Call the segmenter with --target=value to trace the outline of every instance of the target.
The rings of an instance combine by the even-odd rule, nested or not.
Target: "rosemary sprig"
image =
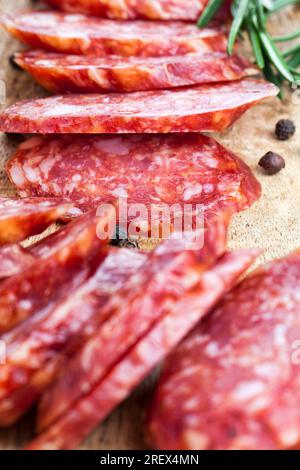
[[[244,32],[248,35],[252,48],[254,57],[258,67],[262,70],[266,78],[277,85],[281,85],[285,81],[291,84],[299,79],[300,71],[297,70],[300,65],[300,44],[288,48],[282,52],[277,48],[277,43],[284,43],[300,37],[300,30],[294,32],[284,36],[276,37],[272,37],[267,30],[267,22],[270,15],[278,11],[291,4],[300,4],[300,0],[232,0],[231,11],[233,18],[228,41],[228,54],[232,54],[237,37],[241,36]],[[216,14],[224,4],[224,0],[210,0],[198,22],[198,27],[204,27],[214,18]]]
[[[200,22],[200,21],[205,23],[207,24],[215,15],[220,7],[222,6],[223,0],[210,0],[208,3],[207,7],[203,14],[199,20],[198,25],[200,27],[202,26]]]
[[[270,36],[266,33],[260,31],[259,34],[263,47],[270,61],[280,74],[288,81],[292,83],[294,82],[294,78],[289,68],[288,64],[284,61],[283,57],[278,50],[275,45]]]

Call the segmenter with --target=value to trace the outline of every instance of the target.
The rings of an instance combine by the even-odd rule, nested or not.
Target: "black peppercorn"
[[[293,122],[293,121],[286,119],[282,119],[278,121],[276,125],[275,132],[276,137],[280,140],[286,140],[293,136],[296,130],[296,128]]]
[[[285,168],[285,161],[282,156],[271,151],[269,151],[260,159],[259,164],[264,170],[265,170],[266,174],[273,175]]]

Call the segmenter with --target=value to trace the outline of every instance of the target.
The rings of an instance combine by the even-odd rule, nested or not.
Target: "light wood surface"
[[[250,111],[231,129],[225,133],[216,135],[217,139],[244,159],[261,182],[263,189],[263,196],[251,209],[236,216],[231,226],[230,247],[264,247],[265,252],[260,261],[284,255],[300,245],[300,92],[296,90],[287,91],[284,101],[274,98]],[[83,443],[81,449],[142,449],[146,447],[143,431],[143,421],[154,380],[148,380]],[[6,87],[6,106],[19,100],[39,96],[44,96],[45,92],[24,72],[13,69],[8,61],[9,54],[23,48],[5,32],[0,31],[0,78]],[[0,449],[16,449],[25,444],[33,434],[34,424],[34,410],[16,426],[8,430],[0,431]],[[279,174],[271,177],[264,175],[257,165],[259,158],[270,149],[279,153],[286,159],[286,168]],[[300,27],[300,8],[292,8],[274,19],[270,27],[279,34],[285,34]],[[14,191],[7,180],[3,169],[5,162],[14,149],[15,144],[4,136],[0,136],[0,195],[13,195]],[[297,134],[287,142],[280,142],[274,138],[274,127],[279,118],[292,118],[297,126]],[[36,2],[26,0],[0,0],[1,13],[39,6]],[[248,50],[245,44],[242,49]]]

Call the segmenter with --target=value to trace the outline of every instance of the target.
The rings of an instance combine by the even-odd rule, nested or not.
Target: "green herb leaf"
[[[273,0],[261,0],[261,2],[263,6],[267,11],[271,11],[271,10],[273,6]]]
[[[290,67],[295,69],[296,68],[300,66],[300,54],[296,54],[291,58],[287,61],[287,62],[289,66]]]
[[[265,65],[264,70],[264,74],[267,80],[275,84],[280,90],[278,97],[283,100],[284,94],[282,88],[282,78],[275,73],[273,69],[268,60],[268,58],[264,53]]]
[[[273,6],[270,8],[270,12],[273,13],[277,12],[278,11],[287,6],[294,4],[299,4],[300,2],[300,0],[278,0],[273,2]]]
[[[207,25],[213,18],[223,3],[224,0],[210,0],[206,8],[200,17],[197,24],[199,27],[203,27]]]
[[[266,78],[276,84],[281,85],[284,80],[292,84],[299,79],[300,73],[297,69],[300,65],[300,43],[282,52],[276,47],[276,42],[286,42],[300,37],[300,30],[294,32],[286,35],[273,38],[267,33],[267,20],[269,15],[289,5],[300,4],[300,0],[232,0],[231,5],[231,12],[233,19],[228,41],[228,54],[232,54],[233,49],[236,39],[242,37],[245,31],[249,38],[255,60],[258,66],[263,72]],[[222,5],[224,1],[216,0],[210,0],[198,23],[199,26],[204,26],[214,17],[218,10]]]
[[[256,7],[257,13],[257,17],[259,26],[264,32],[266,29],[266,18],[261,0],[255,0]]]
[[[254,26],[251,21],[252,20],[248,20],[247,22],[249,38],[252,46],[257,65],[260,69],[264,69],[265,65],[265,61],[263,55],[262,49],[259,36]]]
[[[295,54],[296,53],[300,52],[300,44],[298,44],[284,51],[282,54],[283,57],[288,57]]]
[[[275,37],[272,39],[276,42],[286,42],[297,38],[300,37],[300,30],[297,31],[288,35],[277,37]]]
[[[259,33],[260,39],[261,37],[262,44],[267,55],[271,61],[277,69],[282,76],[287,80],[292,83],[294,82],[294,78],[290,71],[287,63],[283,59],[279,51],[274,44],[272,40],[268,34],[261,31]]]

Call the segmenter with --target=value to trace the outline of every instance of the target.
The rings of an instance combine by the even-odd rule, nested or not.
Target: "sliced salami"
[[[150,417],[150,433],[152,445],[161,449],[207,449],[254,450],[299,448],[300,436],[300,400],[298,392],[300,380],[299,358],[300,344],[300,301],[299,296],[300,274],[300,252],[297,251],[286,258],[268,264],[247,278],[223,300],[221,304],[169,358],[156,393]]]
[[[38,234],[42,232],[51,224],[67,213],[71,206],[70,204],[62,204],[60,199],[38,198],[6,198],[0,197],[0,244],[13,243],[21,241],[32,235]]]
[[[108,373],[105,377],[91,388],[87,388],[86,393],[40,436],[34,442],[29,445],[28,449],[71,449],[77,446],[92,430],[101,421],[122,401],[127,397],[130,393],[145,377],[174,347],[212,306],[224,292],[234,283],[236,279],[251,263],[255,257],[255,252],[227,253],[214,264],[203,269],[199,263],[192,264],[189,269],[190,280],[177,302],[173,302],[164,310],[163,315],[149,330]]]
[[[24,249],[18,244],[9,244],[4,246],[0,247],[0,279],[8,278],[18,273],[23,271],[33,264],[35,260],[35,257]]]
[[[234,81],[227,84],[210,84],[188,88],[179,88],[171,90],[161,90],[127,93],[73,95],[59,96],[20,102],[8,108],[0,116],[0,131],[4,132],[49,134],[56,133],[82,133],[86,134],[109,133],[162,133],[212,131],[220,131],[226,129],[244,113],[249,108],[264,99],[277,95],[279,89],[274,85],[263,80],[246,79],[239,81]]]
[[[191,289],[191,283],[197,282],[194,273],[194,264],[198,266],[198,275],[214,263],[217,257],[225,251],[227,233],[223,219],[219,218],[206,234],[204,249],[199,251],[185,250],[184,240],[172,240],[166,241],[150,254],[149,258],[138,273],[129,278],[126,284],[111,299],[102,312],[102,317],[108,319],[105,323],[67,366],[60,382],[46,396],[41,414],[46,413],[46,418],[41,417],[40,427],[44,427],[54,420],[76,401],[104,376],[107,372],[147,330],[181,299],[186,290]],[[69,386],[76,383],[76,387]]]
[[[64,11],[72,13],[83,13],[103,17],[118,19],[134,19],[143,18],[155,20],[186,20],[195,21],[203,10],[208,0],[189,0],[187,3],[186,0],[95,0],[46,0],[50,5]]]
[[[148,257],[144,252],[125,248],[119,249],[111,249],[107,257],[92,276],[77,291],[53,307],[46,315],[31,317],[3,337],[7,349],[5,366],[0,368],[0,425],[11,425],[26,411],[39,395],[59,374],[65,362],[87,339],[93,335],[105,320],[108,312],[104,310],[106,305],[114,294],[120,289],[128,278],[139,270]],[[17,380],[22,375],[22,381]]]
[[[126,92],[162,89],[214,82],[225,82],[240,79],[248,75],[256,74],[257,70],[250,62],[235,55],[231,56],[221,52],[215,52],[204,54],[188,54],[184,56],[178,56],[158,58],[144,58],[130,57],[125,59],[121,57],[110,57],[104,58],[93,56],[79,56],[50,53],[39,51],[31,51],[15,54],[14,59],[17,64],[31,74],[37,82],[48,90],[55,93],[87,93]]]
[[[99,56],[115,55],[128,56],[157,57],[215,50],[220,51],[226,50],[226,36],[223,28],[218,27],[199,29],[196,25],[178,21],[165,23],[146,21],[116,21],[85,16],[43,11],[33,11],[11,15],[5,15],[0,19],[4,27],[19,40],[34,48],[39,48],[54,51],[75,54],[93,54]]]
[[[11,277],[0,284],[0,331],[5,332],[32,315],[39,313],[43,315],[60,300],[71,293],[83,283],[94,271],[97,266],[106,255],[107,251],[104,246],[108,241],[99,239],[97,232],[98,224],[101,219],[90,212],[51,237],[51,244],[47,241],[47,249],[44,257],[35,261],[28,269]]]
[[[212,215],[218,215],[229,209],[233,212],[245,209],[260,197],[260,185],[247,166],[233,154],[218,144],[215,140],[200,134],[183,134],[185,135],[135,136],[68,136],[45,138],[34,138],[21,145],[7,167],[7,173],[21,195],[51,195],[74,201],[76,206],[84,210],[109,202],[115,197],[127,203],[127,213],[130,221],[129,209],[141,203],[147,208],[146,221],[151,219],[153,226],[161,221],[156,215],[154,210],[163,206],[170,209],[161,220],[173,223],[175,211],[171,210],[176,204],[176,210],[184,212],[186,205],[190,204],[195,210],[200,209],[207,219]],[[144,220],[141,215],[138,224],[142,230]],[[131,220],[136,221],[135,214]],[[153,229],[151,235],[155,237]]]

